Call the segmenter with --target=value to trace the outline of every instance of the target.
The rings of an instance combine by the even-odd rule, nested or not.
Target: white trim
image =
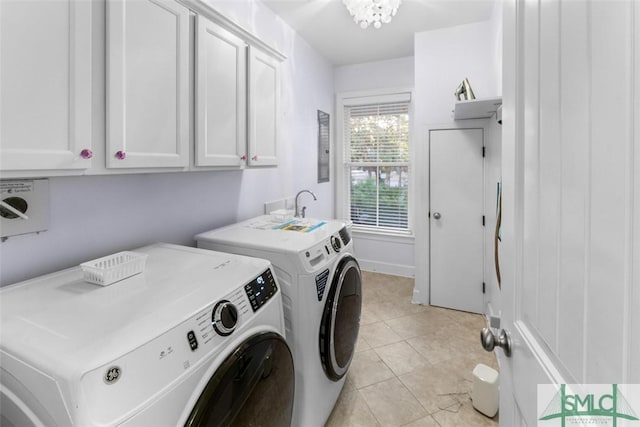
[[[344,123],[344,106],[361,105],[378,102],[396,102],[400,99],[409,102],[409,166],[409,192],[408,231],[412,233],[414,220],[413,219],[414,191],[415,181],[413,177],[414,165],[414,138],[413,133],[415,117],[413,103],[409,101],[413,98],[413,88],[401,87],[375,90],[343,92],[336,94],[335,127],[335,140],[332,170],[335,186],[334,213],[336,218],[350,222],[350,215],[346,208],[347,204],[346,177],[343,160],[344,144],[344,135],[342,123]],[[368,98],[360,104],[356,102],[356,98]],[[389,233],[372,231],[369,233],[384,235]]]
[[[410,95],[409,102],[413,96],[413,88],[407,87],[398,87],[396,88],[390,88],[380,89],[361,91],[353,91],[341,92],[336,95],[338,104],[347,105],[359,105],[357,104],[353,104],[350,102],[344,102],[345,100],[354,98],[377,97],[382,97],[396,95],[404,93],[408,93]]]
[[[345,96],[342,98],[344,106],[357,106],[373,104],[402,103],[411,103],[412,93],[410,92],[403,92],[387,94],[375,94],[360,96]]]
[[[360,228],[356,225],[352,225],[352,233],[354,238],[368,240],[384,241],[388,242],[414,244],[415,236],[410,231],[398,232],[391,230],[387,232],[383,230],[372,230]]]

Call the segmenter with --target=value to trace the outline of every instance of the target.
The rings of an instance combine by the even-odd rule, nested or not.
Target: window
[[[343,177],[345,197],[345,212],[356,228],[397,232],[406,232],[409,228],[409,129],[410,125],[409,108],[409,94],[398,94],[401,96],[381,97],[370,97],[345,99],[343,109],[344,126],[343,131]]]

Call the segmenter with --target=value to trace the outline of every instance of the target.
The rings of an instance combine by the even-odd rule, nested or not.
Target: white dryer
[[[353,253],[353,244],[347,227],[341,221],[326,221],[310,219],[296,219],[283,223],[273,222],[270,216],[263,216],[201,234],[196,236],[198,247],[269,259],[273,265],[283,294],[286,338],[293,350],[296,374],[293,425],[306,427],[323,426],[330,414],[344,384],[346,374],[353,356],[358,335],[362,301],[361,272]]]
[[[135,250],[148,254],[145,272],[105,287],[85,283],[80,268],[73,268],[3,288],[0,292],[2,326],[0,334],[0,397],[2,426],[205,426],[250,425],[288,426],[291,421],[295,377],[292,356],[284,337],[283,313],[279,288],[268,261],[173,245],[159,244]]]

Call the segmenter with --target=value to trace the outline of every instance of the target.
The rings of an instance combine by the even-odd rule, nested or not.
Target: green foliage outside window
[[[409,123],[408,104],[379,104],[365,106],[351,107],[349,111],[348,131],[349,137],[349,147],[347,164],[350,177],[350,197],[351,219],[354,224],[376,227],[403,229],[408,229],[409,136]]]

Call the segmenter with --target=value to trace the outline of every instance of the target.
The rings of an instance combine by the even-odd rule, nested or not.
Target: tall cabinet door
[[[188,167],[189,113],[189,12],[187,8],[171,0],[139,0],[135,1],[109,0],[107,4],[107,147],[106,152],[107,168]]]
[[[249,107],[248,164],[252,166],[277,166],[277,144],[279,136],[280,108],[280,62],[276,59],[255,48],[249,46],[249,62],[248,66],[249,72]]]
[[[196,159],[196,166],[230,166],[241,167],[246,163],[246,46],[244,41],[205,18],[197,15],[196,58]]]
[[[85,169],[91,166],[91,1],[0,1],[0,171],[24,171],[27,176],[31,170]]]

